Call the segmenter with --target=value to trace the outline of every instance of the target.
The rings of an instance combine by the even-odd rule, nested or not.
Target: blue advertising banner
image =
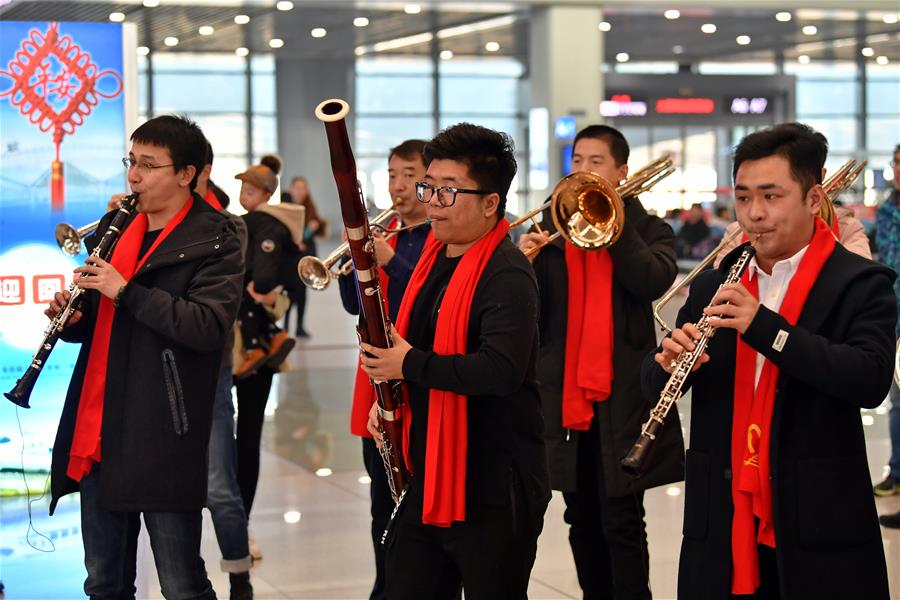
[[[121,158],[126,154],[125,108],[122,28],[120,24],[0,21],[0,392],[9,391],[30,363],[49,320],[42,313],[54,293],[69,286],[75,269],[87,255],[67,256],[58,248],[53,230],[61,221],[80,227],[103,216],[110,195],[127,190]],[[59,342],[30,397],[31,410],[25,411],[0,398],[0,470],[46,471],[61,409],[79,346]],[[22,481],[3,476],[1,493],[21,491]]]

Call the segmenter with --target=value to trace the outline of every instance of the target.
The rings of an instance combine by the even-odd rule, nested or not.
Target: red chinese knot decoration
[[[6,71],[0,71],[0,77],[7,76],[14,83],[7,91],[0,91],[0,98],[8,97],[11,104],[42,132],[52,131],[56,159],[52,162],[50,184],[51,206],[54,211],[62,210],[64,200],[63,164],[60,160],[60,145],[66,135],[72,135],[91,113],[100,100],[116,98],[122,91],[122,78],[113,70],[100,70],[89,53],[85,52],[67,35],[59,36],[59,23],[52,22],[45,33],[33,28],[9,64]],[[114,79],[115,89],[107,94],[98,89],[99,80],[107,76]]]

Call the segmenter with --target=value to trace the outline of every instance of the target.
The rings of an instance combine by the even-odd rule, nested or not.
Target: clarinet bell
[[[28,371],[17,381],[15,387],[8,392],[4,392],[4,396],[13,403],[21,407],[26,409],[30,408],[29,399],[34,386],[37,380],[36,376],[29,376],[35,370],[29,367]]]

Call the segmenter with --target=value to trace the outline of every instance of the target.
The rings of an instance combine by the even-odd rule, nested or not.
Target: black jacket
[[[296,290],[303,286],[297,271],[297,265],[301,256],[299,247],[292,237],[290,229],[276,217],[260,210],[256,210],[242,216],[247,227],[248,235],[246,262],[246,282],[253,281],[255,291],[264,295],[280,284],[287,290]]]
[[[110,346],[103,414],[100,483],[101,502],[105,509],[124,511],[177,511],[202,509],[206,500],[207,460],[214,394],[223,348],[236,315],[241,293],[243,266],[240,243],[233,222],[195,195],[193,205],[181,224],[172,231],[129,282],[114,317]],[[66,476],[72,437],[96,318],[99,295],[96,291],[87,292],[83,319],[65,331],[65,341],[83,342],[69,387],[53,449],[51,515],[60,496],[77,490],[78,484]],[[86,241],[90,250],[100,238],[114,214],[109,212],[100,222],[96,235]]]
[[[648,214],[637,198],[626,198],[623,234],[609,249],[613,264],[614,376],[611,395],[606,401],[595,403],[593,427],[599,431],[600,446],[598,464],[603,475],[607,494],[613,497],[681,480],[683,476],[684,450],[677,414],[672,417],[657,442],[644,476],[637,480],[628,477],[621,469],[620,462],[637,439],[642,425],[656,401],[645,400],[640,390],[640,366],[645,354],[657,344],[651,303],[668,289],[677,274],[673,232],[667,224],[657,217]],[[541,345],[538,374],[546,424],[546,438],[550,464],[551,482],[554,489],[570,492],[576,489],[577,444],[579,432],[562,428],[562,394],[565,359],[568,300],[568,283],[564,242],[558,239],[553,245],[543,248],[533,262],[541,293],[540,337]],[[544,223],[552,223],[546,215]]]
[[[467,503],[505,506],[509,504],[513,486],[521,484],[530,506],[542,514],[550,495],[545,447],[542,438],[543,425],[535,373],[538,348],[537,331],[538,292],[532,269],[524,255],[506,238],[501,242],[488,262],[475,290],[470,313],[466,355],[439,356],[429,349],[412,348],[406,355],[403,366],[404,379],[420,387],[447,390],[468,395]],[[510,288],[519,292],[513,300],[506,300]]]
[[[873,408],[882,402],[890,387],[894,349],[893,331],[897,315],[892,285],[895,275],[891,270],[849,252],[838,243],[811,290],[796,326],[791,326],[780,315],[762,306],[742,338],[780,368],[771,427],[771,478],[776,546],[781,597],[828,599],[864,598],[875,600],[889,597],[885,560],[871,487],[860,408]],[[678,588],[680,598],[728,599],[731,579],[731,534],[733,511],[731,484],[731,441],[736,335],[733,329],[720,329],[707,347],[711,360],[686,380],[691,392],[690,448],[687,453],[685,512]],[[698,276],[677,319],[677,325],[696,322],[742,249],[734,249],[717,269]],[[644,360],[642,380],[648,398],[657,396],[668,376],[653,360],[652,352]],[[771,347],[780,330],[789,334],[780,353]]]

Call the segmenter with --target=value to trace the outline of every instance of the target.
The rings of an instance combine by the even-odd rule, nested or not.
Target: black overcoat
[[[122,511],[169,511],[200,510],[205,504],[207,488],[207,456],[215,388],[226,341],[238,308],[243,278],[241,246],[234,223],[195,194],[193,205],[182,222],[162,242],[128,284],[115,313],[111,335],[101,434],[100,502],[104,509]],[[51,515],[60,497],[78,489],[77,483],[65,475],[73,433],[95,323],[99,293],[89,291],[82,320],[66,330],[65,340],[83,343],[69,387],[55,441],[51,469]],[[113,212],[103,217],[88,249],[97,242],[112,218]]]
[[[886,564],[871,486],[860,408],[872,408],[882,403],[891,385],[896,307],[893,291],[894,271],[836,246],[811,290],[796,326],[789,325],[780,315],[762,306],[743,337],[747,343],[780,368],[773,415],[770,453],[776,552],[782,599],[888,598]],[[723,328],[712,338],[708,351],[711,359],[685,382],[692,389],[690,439],[686,465],[686,494],[678,588],[680,598],[728,599],[731,579],[731,532],[733,509],[731,490],[731,440],[736,332]],[[676,323],[696,322],[743,247],[732,251],[719,268],[697,277]],[[668,376],[653,360],[652,353],[645,358],[642,375],[646,395],[657,396]],[[780,353],[772,348],[779,331],[789,334]]]
[[[595,419],[600,439],[598,463],[603,473],[607,495],[615,497],[684,479],[684,452],[680,425],[676,414],[665,427],[649,460],[647,473],[636,481],[621,471],[620,462],[637,439],[642,425],[656,401],[645,400],[640,389],[640,364],[647,352],[657,345],[651,303],[668,289],[676,277],[675,238],[670,226],[657,217],[648,214],[638,199],[629,197],[624,200],[625,214],[623,234],[609,250],[613,263],[614,376],[611,395],[606,401],[595,403]],[[576,489],[577,432],[562,427],[562,392],[565,361],[568,287],[564,242],[559,241],[541,250],[533,263],[541,294],[540,336],[541,343],[538,371],[552,488],[570,493]],[[544,223],[552,222],[545,216]]]

